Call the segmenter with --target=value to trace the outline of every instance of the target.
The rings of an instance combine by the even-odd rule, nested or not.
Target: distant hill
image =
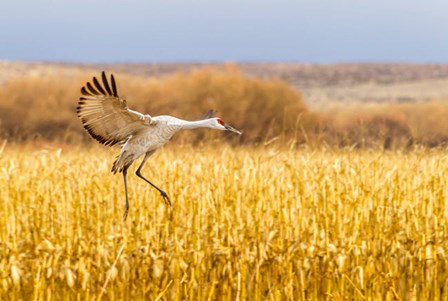
[[[310,64],[288,63],[238,63],[241,69],[247,74],[263,78],[280,78],[290,83],[296,88],[304,93],[305,101],[312,107],[321,107],[330,101],[343,102],[410,102],[448,99],[448,64],[395,64],[373,63],[339,64]],[[88,64],[0,61],[0,84],[10,79],[23,75],[32,75],[36,76],[56,72],[68,76],[77,72],[91,70],[92,74],[96,74],[101,70],[107,70],[143,76],[162,76],[181,71],[186,71],[208,65],[219,66],[224,65],[217,63],[163,63],[119,64]]]

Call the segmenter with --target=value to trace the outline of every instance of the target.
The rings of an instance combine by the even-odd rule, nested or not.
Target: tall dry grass
[[[445,150],[440,149],[399,152],[332,150],[323,151],[224,147],[216,153],[216,147],[194,148],[168,148],[153,157],[144,174],[167,191],[174,202],[171,208],[167,208],[156,191],[136,177],[129,176],[131,210],[127,222],[122,221],[124,199],[122,178],[108,173],[114,155],[103,148],[83,150],[24,150],[7,146],[0,157],[0,220],[0,300],[332,300],[444,300],[448,298],[447,265],[447,172],[448,160]]]

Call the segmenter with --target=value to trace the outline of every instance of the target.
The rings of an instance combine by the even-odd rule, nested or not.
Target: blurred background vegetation
[[[198,143],[205,136],[210,139],[223,138],[234,144],[252,144],[285,143],[293,146],[306,144],[312,146],[327,145],[331,147],[404,148],[419,145],[434,147],[446,144],[448,140],[448,108],[443,100],[404,103],[396,102],[379,102],[373,105],[356,104],[351,106],[340,104],[334,108],[320,109],[306,105],[304,95],[290,83],[276,75],[262,78],[244,71],[236,63],[217,66],[204,66],[181,69],[175,72],[155,77],[125,72],[118,67],[118,72],[114,72],[118,83],[119,94],[127,99],[130,108],[156,116],[166,114],[190,120],[197,119],[211,108],[219,111],[218,116],[245,133],[240,137],[204,130],[186,132],[174,139],[180,143]],[[49,141],[68,144],[90,142],[90,138],[77,119],[76,110],[80,87],[94,76],[98,76],[101,70],[94,71],[82,69],[68,74],[62,69],[55,68],[52,72],[40,74],[27,74],[13,77],[0,84],[0,137],[12,142]]]

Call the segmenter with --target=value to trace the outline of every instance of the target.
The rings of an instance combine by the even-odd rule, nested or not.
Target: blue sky
[[[300,0],[296,1],[276,0],[166,0],[160,1],[136,0],[4,0],[0,4],[0,60],[59,61],[82,62],[170,62],[207,61],[261,61],[327,63],[350,62],[391,62],[448,63],[448,1],[444,0]]]

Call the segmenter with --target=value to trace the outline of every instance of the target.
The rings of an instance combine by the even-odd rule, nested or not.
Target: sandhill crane
[[[171,205],[170,199],[166,193],[148,180],[141,174],[141,170],[146,161],[156,150],[164,145],[177,132],[183,129],[193,129],[203,127],[234,132],[241,136],[241,132],[228,125],[220,118],[214,118],[215,112],[210,110],[201,120],[193,121],[188,121],[166,115],[158,116],[152,116],[134,111],[129,108],[125,99],[119,97],[115,80],[112,73],[110,77],[110,85],[105,72],[101,72],[102,85],[96,77],[81,88],[81,95],[77,109],[78,116],[81,120],[84,127],[93,138],[105,145],[112,146],[118,143],[122,148],[113,165],[111,173],[122,172],[124,181],[125,197],[125,207],[123,217],[126,221],[129,209],[129,203],[126,177],[128,169],[135,160],[144,155],[143,159],[136,171],[136,175],[158,190],[167,205]]]

